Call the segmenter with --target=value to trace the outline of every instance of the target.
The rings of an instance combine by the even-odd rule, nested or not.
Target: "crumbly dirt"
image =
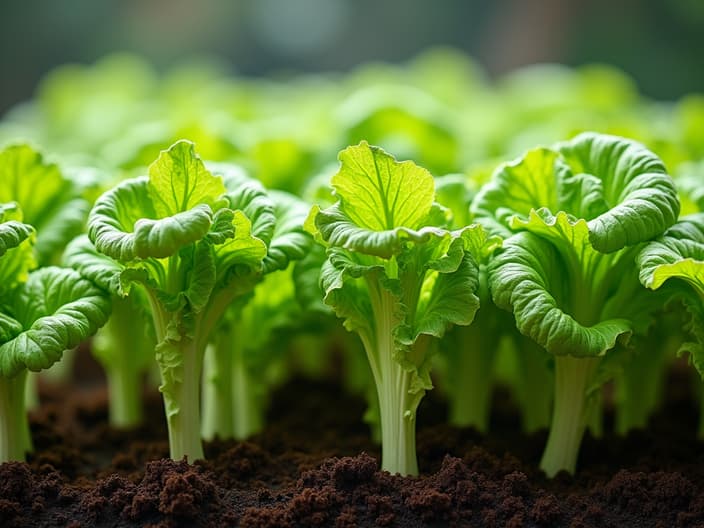
[[[378,470],[379,449],[371,440],[361,419],[365,406],[360,399],[342,394],[337,384],[296,379],[275,392],[266,431],[243,442],[216,440],[205,445],[207,460],[191,465],[166,459],[168,447],[160,398],[155,391],[145,392],[146,426],[130,431],[117,431],[108,427],[105,389],[99,376],[73,390],[42,385],[42,406],[30,416],[36,452],[26,462],[0,465],[0,526],[134,527],[225,526],[262,527],[328,526],[339,527],[385,526],[570,527],[704,527],[704,443],[696,440],[697,411],[686,372],[675,372],[669,381],[665,406],[653,417],[648,428],[622,438],[610,433],[613,417],[607,413],[607,432],[599,439],[586,435],[576,476],[561,474],[549,481],[536,468],[547,433],[521,434],[517,412],[506,391],[496,390],[491,434],[485,436],[469,429],[458,429],[444,424],[446,409],[437,395],[430,393],[419,409],[418,450],[421,478],[398,477]]]

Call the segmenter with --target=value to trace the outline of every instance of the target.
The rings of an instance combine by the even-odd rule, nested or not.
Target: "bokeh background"
[[[434,0],[103,0],[28,0],[3,3],[0,21],[0,114],[16,103],[31,98],[42,76],[55,66],[69,62],[90,64],[110,52],[127,51],[140,54],[160,70],[193,56],[218,56],[232,72],[250,75],[275,75],[279,72],[344,71],[367,61],[404,61],[432,45],[449,45],[468,52],[493,76],[523,65],[539,62],[558,62],[574,66],[593,62],[613,64],[634,77],[642,94],[661,99],[675,99],[686,93],[704,91],[704,2],[700,0]]]

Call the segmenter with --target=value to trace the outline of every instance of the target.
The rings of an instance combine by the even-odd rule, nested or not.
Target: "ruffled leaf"
[[[265,243],[251,234],[251,221],[239,210],[233,214],[234,237],[229,239],[225,243],[215,246],[215,263],[217,271],[218,279],[228,283],[233,277],[260,273],[262,268],[262,262],[266,255],[267,248]]]
[[[173,255],[182,247],[202,239],[210,230],[213,216],[210,206],[203,204],[198,204],[191,209],[163,218],[158,218],[148,189],[149,181],[146,177],[127,180],[101,196],[93,207],[88,220],[88,236],[95,245],[98,251],[122,262],[128,262],[138,258],[163,258]]]
[[[261,240],[266,244],[270,243],[274,230],[276,222],[273,203],[264,187],[257,181],[247,176],[245,172],[239,167],[234,165],[218,163],[212,163],[207,166],[217,175],[222,176],[227,192],[226,197],[232,210],[241,210],[250,221],[252,225],[251,234]]]
[[[329,250],[328,258],[323,264],[320,274],[321,287],[324,293],[324,302],[333,309],[337,317],[343,320],[346,330],[358,332],[365,339],[371,340],[373,336],[373,314],[366,285],[363,278],[366,275],[378,275],[383,273],[383,268],[379,266],[365,266],[351,260],[349,255],[339,249],[333,248]]]
[[[589,220],[590,240],[596,250],[607,253],[654,238],[676,222],[680,207],[676,189],[661,160],[654,154],[638,143],[613,136],[585,132],[569,142],[558,145],[558,149],[574,173],[584,173],[600,178],[603,188],[603,201],[611,207],[595,218],[583,217]]]
[[[0,312],[0,344],[5,343],[13,339],[22,332],[22,324],[12,317]]]
[[[699,213],[684,218],[667,231],[664,236],[650,243],[639,253],[637,260],[640,270],[640,279],[644,286],[653,289],[657,289],[667,280],[671,278],[678,278],[690,284],[700,295],[704,296],[704,213]]]
[[[496,255],[489,264],[489,281],[493,299],[498,307],[513,312],[519,331],[531,338],[551,353],[559,355],[586,356],[601,356],[615,346],[617,340],[627,340],[632,330],[632,321],[620,318],[599,319],[595,324],[588,326],[581,324],[569,313],[577,303],[588,303],[590,299],[574,299],[572,290],[575,286],[570,281],[559,252],[551,244],[532,233],[519,233],[504,241],[503,250]]]
[[[397,336],[398,340],[405,345],[412,345],[420,335],[427,335],[441,338],[450,325],[468,325],[472,323],[475,314],[479,307],[479,299],[477,295],[479,276],[478,267],[470,254],[462,251],[462,243],[456,239],[460,254],[460,261],[457,267],[449,272],[434,271],[427,273],[422,285],[420,294],[413,318],[398,329]]]
[[[690,359],[704,379],[704,213],[698,213],[684,218],[667,231],[662,237],[646,245],[636,258],[640,269],[640,281],[649,289],[661,289],[666,281],[672,287],[673,295],[682,299],[690,317],[684,330],[695,339],[682,345],[682,351],[690,352]],[[668,279],[679,279],[674,281]]]
[[[675,222],[679,213],[679,202],[674,185],[659,158],[638,143],[622,138],[600,134],[584,133],[571,140],[549,149],[543,148],[533,150],[514,162],[502,165],[494,174],[491,182],[479,192],[472,205],[472,211],[490,230],[505,233],[521,229],[533,230],[534,211],[544,211],[538,215],[547,221],[563,213],[573,220],[586,220],[589,232],[589,243],[599,252],[608,253],[652,239],[660,234]]]
[[[22,325],[23,331],[11,340],[0,345],[0,376],[12,377],[25,368],[36,371],[47,368],[60,359],[64,351],[72,348],[97,331],[107,320],[110,310],[110,304],[107,293],[97,287],[73,270],[51,267],[47,267],[34,272],[16,293],[12,303],[10,315]]]
[[[116,260],[98,252],[89,239],[87,235],[81,235],[70,242],[64,253],[62,264],[79,272],[81,276],[86,278],[112,295],[123,297],[129,292],[123,290],[123,284],[119,277],[125,269],[125,265]]]
[[[339,156],[341,167],[338,173],[332,177],[331,183],[340,202],[340,210],[358,227],[374,231],[384,231],[403,226],[412,229],[421,227],[433,204],[434,196],[434,184],[432,176],[429,172],[410,161],[398,162],[381,148],[370,146],[363,140],[359,145],[349,147],[341,152]]]

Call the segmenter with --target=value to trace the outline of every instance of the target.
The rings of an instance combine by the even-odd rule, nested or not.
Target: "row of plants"
[[[204,95],[192,89],[196,69],[147,83],[144,94],[110,83],[138,64],[128,58],[52,74],[35,102],[11,112],[1,130],[22,131],[56,151],[62,169],[25,144],[13,144],[0,152],[0,289],[1,461],[22,459],[31,448],[25,408],[26,372],[47,369],[66,351],[97,332],[91,348],[109,377],[111,423],[126,428],[141,422],[141,385],[157,371],[164,402],[172,458],[203,458],[202,438],[243,438],[262,428],[269,388],[297,370],[322,376],[334,353],[343,359],[345,386],[368,397],[371,432],[382,443],[382,470],[416,475],[415,415],[422,397],[436,382],[447,397],[453,424],[487,430],[490,392],[497,379],[509,384],[521,405],[524,429],[550,429],[541,467],[550,477],[562,470],[574,473],[583,431],[601,432],[603,384],[615,378],[619,432],[642,426],[658,403],[658,386],[673,352],[686,350],[701,373],[704,336],[704,187],[697,134],[698,119],[696,97],[666,108],[631,94],[625,76],[606,69],[527,71],[491,90],[463,57],[446,53],[422,57],[406,68],[380,68],[351,74],[340,87],[311,76],[282,84],[220,77]],[[527,86],[563,76],[571,100],[541,116],[540,101],[519,100],[529,107],[509,132],[480,135],[480,124],[505,120],[497,102],[510,100],[511,86]],[[545,127],[564,140],[529,149],[510,162],[495,161]],[[188,135],[198,143],[180,139],[141,170],[162,134]],[[576,134],[586,122],[605,132],[635,129],[631,137],[651,139],[652,150],[631,139],[594,132]],[[84,137],[70,115],[96,123],[103,137]],[[189,121],[194,127],[148,127],[154,117]],[[639,112],[668,124],[660,136]],[[357,143],[342,150],[333,169],[331,151],[338,142]],[[451,76],[454,82],[433,84],[429,71]],[[373,142],[417,160],[400,162]],[[122,140],[129,159],[109,156]],[[287,137],[270,138],[293,124],[300,123]],[[71,133],[61,136],[61,110]],[[653,150],[664,153],[675,179]],[[152,131],[139,135],[130,130],[139,124]],[[585,100],[593,100],[592,112],[584,116]],[[342,127],[337,119],[342,115],[355,116]]]

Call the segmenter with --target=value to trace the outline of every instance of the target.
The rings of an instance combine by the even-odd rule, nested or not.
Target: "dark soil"
[[[576,478],[563,474],[550,481],[536,470],[546,433],[527,436],[519,431],[517,413],[506,391],[496,391],[491,435],[486,436],[444,425],[446,409],[432,392],[419,408],[418,447],[421,478],[405,478],[378,471],[379,452],[362,421],[363,401],[345,395],[332,383],[294,380],[275,393],[267,431],[245,442],[217,441],[206,444],[207,461],[190,465],[165,459],[168,449],[161,402],[156,391],[146,395],[148,425],[133,431],[116,431],[108,427],[105,390],[102,384],[82,383],[80,392],[42,386],[42,407],[30,417],[36,452],[25,462],[0,465],[0,527],[22,526],[117,527],[140,526],[239,526],[260,527],[311,526],[353,527],[357,526],[600,527],[704,527],[704,443],[696,441],[697,414],[686,373],[675,373],[669,381],[666,406],[652,419],[649,428],[620,439],[608,432],[600,440],[586,436]]]

